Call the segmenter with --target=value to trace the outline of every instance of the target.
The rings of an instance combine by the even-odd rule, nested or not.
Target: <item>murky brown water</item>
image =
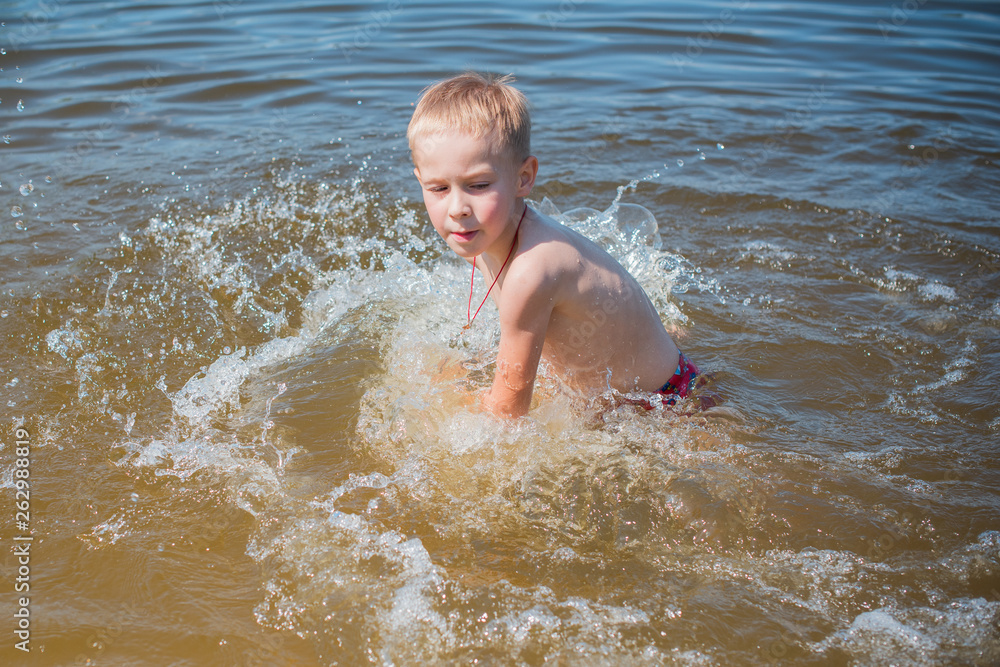
[[[1000,16],[992,3],[636,3],[283,5],[247,0],[210,3],[0,2],[0,273],[0,383],[4,424],[0,469],[7,518],[0,523],[0,663],[34,665],[629,664],[680,665],[992,665],[1000,662],[1000,467],[997,462],[1000,296],[997,63]],[[489,385],[498,328],[489,305],[462,336],[467,276],[427,224],[406,152],[405,125],[421,87],[464,66],[515,72],[534,105],[534,146],[543,168],[533,199],[607,245],[640,278],[686,353],[714,375],[724,409],[688,417],[623,408],[600,414],[543,372],[537,408],[517,425],[502,425],[469,408],[468,393]],[[659,231],[631,236],[619,203],[643,206]],[[30,490],[28,517],[15,515]]]

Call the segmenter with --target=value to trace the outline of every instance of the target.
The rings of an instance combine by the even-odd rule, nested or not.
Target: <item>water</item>
[[[4,507],[3,664],[539,664],[794,665],[995,664],[1000,660],[1000,549],[997,382],[1000,377],[1000,237],[997,230],[1000,13],[991,2],[830,3],[419,3],[168,2],[8,2],[0,4],[0,237]],[[468,274],[437,239],[423,212],[403,132],[422,87],[465,66],[514,73],[534,106],[534,150],[542,166],[533,201],[605,243],[639,277],[684,351],[715,376],[725,411],[687,417],[616,410],[600,416],[565,394],[544,368],[533,414],[511,427],[482,416],[468,397],[489,384],[499,327],[492,305],[462,334]],[[16,500],[19,426],[30,444],[30,655],[16,650]]]

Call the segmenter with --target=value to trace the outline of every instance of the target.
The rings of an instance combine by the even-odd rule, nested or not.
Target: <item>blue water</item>
[[[1000,297],[1000,96],[1000,9],[995,2],[724,2],[283,3],[244,0],[139,2],[0,2],[0,404],[7,427],[0,449],[0,479],[10,508],[15,500],[14,426],[29,430],[32,442],[32,654],[2,645],[3,664],[641,664],[990,665],[1000,661],[1000,468],[997,464]],[[688,419],[617,411],[599,418],[570,399],[544,370],[533,414],[516,426],[497,424],[468,406],[467,395],[489,385],[498,327],[489,303],[470,334],[461,335],[468,277],[427,224],[406,146],[405,125],[424,86],[466,68],[513,73],[532,103],[537,205],[596,236],[633,269],[686,353],[715,375],[725,410]],[[659,226],[655,238],[630,238],[621,231],[618,202],[644,206]],[[3,545],[18,534],[12,511],[0,528]],[[10,591],[0,596],[5,619],[19,603]]]

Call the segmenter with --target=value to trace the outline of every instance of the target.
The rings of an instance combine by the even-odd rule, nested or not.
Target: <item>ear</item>
[[[526,197],[532,190],[537,176],[538,168],[538,159],[534,156],[528,156],[522,163],[518,170],[517,180],[518,184],[517,197]]]
[[[416,166],[413,171],[415,177],[416,177],[419,183],[420,180],[420,173],[418,168]]]

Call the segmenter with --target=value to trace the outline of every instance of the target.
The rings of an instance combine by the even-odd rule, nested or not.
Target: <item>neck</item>
[[[496,271],[501,263],[507,258],[510,253],[519,229],[523,228],[523,222],[527,212],[527,203],[522,199],[518,199],[513,208],[514,213],[511,217],[507,232],[494,243],[492,247],[481,253],[480,260],[483,264]]]
[[[514,252],[517,241],[519,231],[527,212],[527,205],[525,204],[510,242],[510,246],[505,258],[499,267],[482,301],[477,309],[475,315],[471,313],[472,299],[472,295],[474,286],[476,266],[476,258],[473,257],[473,266],[468,306],[468,322],[465,328],[471,327],[473,321],[489,296],[492,290]]]

